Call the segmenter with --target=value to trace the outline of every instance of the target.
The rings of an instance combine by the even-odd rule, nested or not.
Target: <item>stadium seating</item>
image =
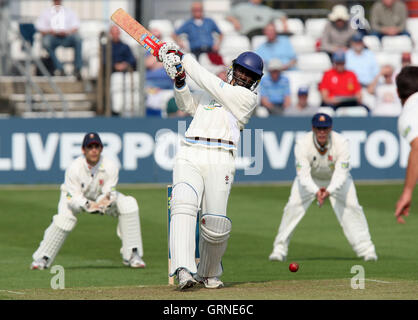
[[[337,110],[335,112],[335,116],[338,117],[366,117],[368,116],[368,112],[367,109],[361,106],[354,106],[350,107],[343,107],[337,108]]]
[[[294,35],[290,37],[290,41],[296,53],[296,54],[311,53],[315,52],[316,50],[316,41],[312,36],[306,35]]]
[[[288,31],[293,34],[296,35],[302,35],[304,32],[304,25],[301,19],[295,18],[289,18],[288,20],[287,18],[287,23]],[[284,32],[283,22],[279,19],[275,19],[274,21],[275,27],[277,32],[280,33]]]
[[[248,37],[242,35],[238,35],[230,34],[224,37],[219,50],[220,54],[224,56],[236,56],[243,52],[243,51],[247,51],[251,49],[250,41],[249,41]]]
[[[393,53],[411,52],[413,48],[411,38],[407,36],[403,35],[404,36],[384,36],[381,41],[382,43],[382,49],[384,52]]]
[[[317,39],[321,37],[323,31],[328,19],[324,18],[310,18],[305,21],[305,26],[306,34],[310,35],[311,36],[315,39]]]
[[[371,51],[378,52],[382,49],[381,46],[380,40],[376,36],[366,35],[368,36],[364,36],[363,41],[367,48],[371,50]]]
[[[214,20],[216,24],[220,30],[224,35],[231,35],[238,34],[235,29],[232,23],[229,21],[223,18],[215,18]]]
[[[174,27],[172,22],[170,20],[166,19],[153,19],[149,21],[148,29],[157,29],[161,32],[162,36],[171,36],[174,31]]]
[[[264,35],[256,35],[252,37],[251,42],[251,46],[252,50],[255,50],[261,45],[267,41],[267,37]]]
[[[299,54],[297,60],[297,68],[302,71],[318,71],[323,72],[331,68],[332,66],[331,61],[327,53],[321,52],[316,52],[314,53],[309,53]]]

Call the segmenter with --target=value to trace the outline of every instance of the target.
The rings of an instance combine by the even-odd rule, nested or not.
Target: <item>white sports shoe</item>
[[[377,253],[372,252],[374,253],[367,254],[363,257],[364,261],[377,261],[378,259],[377,255],[375,254]]]
[[[211,289],[217,289],[223,287],[224,287],[224,285],[222,281],[217,277],[202,277],[200,276],[196,273],[194,277],[196,281],[197,281],[202,284],[204,284],[206,288]]]
[[[270,254],[269,259],[271,261],[278,261],[282,262],[286,261],[286,255],[284,255],[277,251],[274,251]]]
[[[178,286],[180,290],[184,290],[193,287],[197,282],[193,277],[186,269],[182,268],[178,270],[177,274],[178,284],[179,282]]]
[[[129,261],[125,260],[123,260],[124,265],[130,266],[132,268],[145,268],[146,265],[144,261],[139,255],[137,252],[137,250],[136,248],[132,250],[132,254],[130,259]]]
[[[31,270],[40,270],[47,269],[48,259],[49,258],[45,256],[45,257],[37,259],[38,260],[33,261],[30,267]]]

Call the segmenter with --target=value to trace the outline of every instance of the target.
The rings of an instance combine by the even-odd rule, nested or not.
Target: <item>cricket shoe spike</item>
[[[200,277],[197,273],[194,278],[195,278],[195,280],[202,284],[204,284],[205,287],[209,289],[216,289],[224,287],[224,285],[222,281],[217,277]]]
[[[130,259],[128,260],[123,260],[123,264],[132,268],[145,268],[146,266],[145,262],[144,261],[139,255],[137,251],[137,247],[132,250],[132,254]]]
[[[270,254],[269,259],[271,261],[278,261],[282,262],[286,261],[286,256],[280,253],[281,252],[274,251]]]
[[[377,255],[374,253],[370,253],[372,254],[367,254],[363,257],[364,261],[377,261],[378,259]]]
[[[178,270],[177,275],[178,283],[178,287],[180,290],[184,290],[193,287],[197,282],[193,277],[186,269],[182,268]]]
[[[43,257],[38,259],[32,262],[31,266],[30,267],[31,270],[40,270],[47,269],[48,260],[49,258],[45,256]]]

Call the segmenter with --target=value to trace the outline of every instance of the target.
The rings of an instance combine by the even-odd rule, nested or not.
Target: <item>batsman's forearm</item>
[[[404,187],[404,192],[408,192],[412,193],[415,187],[416,183],[418,179],[418,147],[413,147],[410,152],[408,160],[408,166],[407,166],[405,182]]]

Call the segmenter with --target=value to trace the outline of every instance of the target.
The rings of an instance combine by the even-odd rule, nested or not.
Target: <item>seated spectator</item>
[[[381,0],[374,3],[371,9],[371,26],[373,31],[372,34],[377,36],[380,40],[384,36],[406,35],[410,36],[406,29],[406,23],[408,16],[408,10],[404,2],[395,0]]]
[[[283,115],[286,116],[312,116],[317,113],[319,108],[316,106],[310,105],[308,101],[309,87],[301,87],[298,91],[298,95],[297,93],[298,98],[297,103],[292,105],[285,109]]]
[[[145,62],[146,74],[145,79],[146,81],[145,86],[158,88],[163,89],[173,89],[173,82],[171,78],[167,74],[163,66],[163,63],[158,61],[154,56],[147,51],[145,55]],[[149,31],[161,40],[161,32],[157,29],[153,29]]]
[[[333,68],[330,70],[325,72],[319,86],[322,99],[322,106],[327,106],[331,107],[335,110],[340,107],[349,106],[355,106],[362,105],[361,85],[358,81],[357,76],[351,71],[346,70],[345,65],[345,52],[336,52],[333,56]]]
[[[373,116],[385,116],[398,117],[402,110],[402,105],[397,93],[397,89],[396,84],[393,77],[394,73],[394,67],[388,64],[382,67],[379,74],[375,78],[373,82],[369,86],[367,91],[375,96],[375,104],[371,111]]]
[[[290,87],[288,78],[282,75],[283,65],[280,60],[274,58],[269,61],[268,67],[268,74],[263,77],[260,83],[260,97],[261,99],[260,104],[268,110],[270,114],[279,115],[283,113],[283,111],[291,105],[290,91]]]
[[[351,47],[346,53],[346,69],[354,72],[356,75],[360,83],[363,87],[367,87],[373,80],[379,72],[379,66],[377,62],[376,58],[373,52],[365,47],[363,40],[363,35],[359,33],[356,33],[351,40]]]
[[[250,0],[247,2],[238,4],[233,6],[229,14],[226,18],[228,20],[235,26],[235,30],[246,36],[251,40],[254,35],[263,35],[263,29],[267,24],[272,22],[276,19],[281,19],[284,28],[283,32],[288,32],[287,21],[287,17],[282,11],[276,10],[262,4],[261,5],[262,0]]]
[[[130,47],[126,44],[121,41],[120,36],[120,30],[118,26],[112,25],[109,32],[111,39],[112,49],[112,72],[125,72],[132,68],[132,70],[136,70],[136,59],[133,54]]]
[[[63,64],[60,62],[55,53],[56,48],[61,46],[74,48],[75,52],[74,69],[74,74],[78,80],[81,80],[82,56],[82,41],[78,33],[80,22],[75,12],[68,8],[63,6],[61,0],[53,0],[53,7],[46,8],[40,15],[35,24],[36,29],[42,34],[42,44],[48,53],[53,63],[55,75],[60,76],[65,75]]]
[[[166,107],[166,96],[164,90],[173,90],[173,81],[167,74],[164,68],[163,63],[158,61],[155,56],[146,51],[145,58],[145,66],[146,70],[145,79],[145,89],[146,95],[145,102],[146,116],[153,116],[162,117],[162,109]],[[149,31],[161,40],[161,32],[157,29],[153,29]]]
[[[273,58],[279,59],[283,63],[282,70],[286,70],[294,68],[296,61],[296,55],[292,45],[287,36],[278,36],[275,27],[273,23],[270,23],[264,27],[264,34],[267,38],[267,42],[263,44],[256,49],[256,53],[262,58],[266,66],[268,65],[269,61]]]
[[[198,59],[201,53],[217,53],[223,36],[220,30],[214,21],[210,18],[204,17],[203,12],[203,4],[200,2],[193,2],[191,8],[192,18],[186,21],[183,25],[178,28],[172,36],[175,41],[182,47],[186,47],[178,36],[181,34],[186,34],[190,46],[190,50],[196,57]],[[213,33],[217,33],[219,36],[216,42],[214,40]]]
[[[332,58],[332,54],[338,51],[344,51],[348,49],[350,41],[352,37],[356,32],[350,25],[350,15],[347,9],[344,5],[336,5],[332,8],[332,12],[328,16],[329,21],[325,26],[321,39],[320,50],[328,53]]]

